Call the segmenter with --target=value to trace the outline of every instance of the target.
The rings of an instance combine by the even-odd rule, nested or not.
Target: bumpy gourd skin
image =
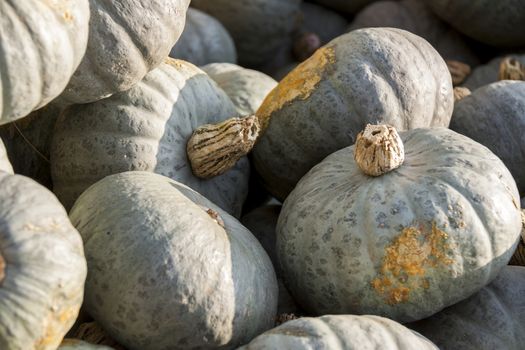
[[[396,322],[382,317],[370,315],[357,316],[351,315],[330,315],[317,318],[306,317],[290,321],[257,337],[245,346],[238,350],[263,350],[276,349],[299,350],[372,350],[376,349],[393,350],[439,350],[436,346],[426,338]]]
[[[483,86],[499,81],[499,70],[501,61],[506,57],[502,56],[493,59],[486,64],[476,67],[472,72],[461,85],[473,91]],[[517,59],[521,64],[525,65],[525,55],[510,55]]]
[[[226,173],[209,180],[203,180],[193,175],[186,153],[186,144],[193,131],[203,124],[214,123],[237,116],[236,109],[226,94],[201,70],[189,63],[179,60],[168,59],[163,65],[149,73],[143,80],[131,89],[95,103],[74,106],[64,111],[58,121],[51,147],[51,169],[55,193],[68,209],[80,194],[92,184],[108,175],[131,170],[141,170],[159,173],[184,183],[198,191],[233,215],[239,216],[248,188],[249,164],[245,156]]]
[[[10,175],[0,171],[0,350],[55,350],[77,317],[83,298],[87,269],[80,235],[71,224],[64,209],[50,191],[28,178],[18,175]]]
[[[405,161],[399,168],[378,177],[370,177],[363,174],[353,160],[353,146],[335,152],[305,175],[283,205],[277,228],[277,249],[287,285],[299,304],[314,314],[340,313],[377,314],[402,322],[419,320],[469,296],[490,282],[508,262],[515,249],[521,229],[518,191],[510,173],[499,159],[485,147],[446,128],[412,130],[400,133],[405,148]]]
[[[254,148],[253,157],[255,166],[270,192],[280,200],[284,199],[304,174],[329,154],[354,143],[356,135],[368,123],[374,124],[379,122],[389,124],[401,131],[421,127],[448,126],[453,108],[452,82],[446,64],[436,51],[424,40],[406,31],[390,28],[369,28],[354,31],[337,38],[318,50],[314,55],[290,72],[266,98],[257,113],[262,125],[267,128]]]
[[[421,333],[433,341],[443,350],[468,350],[491,349],[522,350],[525,343],[525,267],[511,266],[505,266],[493,282],[472,296],[424,320],[406,325]]]
[[[87,279],[85,305],[87,310],[116,341],[131,350],[199,349],[230,348],[247,342],[273,325],[277,304],[277,281],[270,260],[254,236],[235,219],[202,196],[185,186],[160,175],[144,172],[127,172],[107,177],[91,187],[78,199],[69,216],[83,237],[90,272]],[[209,208],[220,216],[217,221],[207,213]]]
[[[88,24],[90,16],[88,0],[1,0],[0,5],[0,48],[0,121],[0,125],[25,117],[32,111],[45,105],[60,94],[65,87],[84,56],[88,39]]]
[[[7,155],[7,152],[4,145],[2,141],[2,139],[0,139],[0,171],[3,171],[8,173],[13,174],[13,169]]]

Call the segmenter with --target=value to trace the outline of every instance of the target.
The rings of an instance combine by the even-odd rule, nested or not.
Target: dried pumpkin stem
[[[216,124],[207,124],[200,127],[194,131],[187,144],[187,153],[194,175],[201,178],[209,178],[220,175],[224,173],[235,165],[237,161],[245,155],[252,149],[259,134],[260,127],[258,119],[255,115],[243,118],[232,118]]]
[[[505,57],[501,62],[499,68],[499,74],[498,76],[499,80],[525,80],[525,65],[521,64],[521,62],[516,59],[512,57]]]
[[[471,72],[471,68],[469,65],[459,61],[451,60],[446,60],[446,63],[452,78],[452,82],[454,86],[461,84],[465,79]]]
[[[368,124],[357,136],[354,152],[354,158],[357,164],[364,173],[371,176],[380,176],[401,166],[404,160],[404,147],[401,138],[394,127],[387,125],[374,125]]]
[[[457,102],[470,95],[471,93],[471,92],[468,88],[464,87],[454,87],[453,91],[454,97],[454,101]]]

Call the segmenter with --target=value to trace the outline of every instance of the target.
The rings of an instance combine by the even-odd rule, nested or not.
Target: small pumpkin
[[[476,67],[472,72],[466,79],[462,86],[469,88],[472,91],[486,85],[499,81],[499,70],[503,60],[506,58],[504,57],[496,57],[487,63],[487,64]],[[525,65],[525,55],[513,55],[509,57],[511,57],[519,62],[523,65]]]
[[[79,64],[85,52],[88,38],[88,24],[90,16],[88,0],[57,0],[53,1],[39,0],[6,0],[0,2],[0,11],[2,18],[0,26],[1,35],[0,40],[0,90],[3,96],[0,100],[0,125],[5,124],[24,117],[32,111],[45,105],[59,95],[65,87]]]
[[[248,344],[239,348],[239,350],[256,350],[277,349],[300,350],[335,349],[377,349],[400,350],[434,350],[438,349],[433,343],[421,335],[394,321],[382,317],[371,315],[356,316],[352,315],[329,315],[316,318],[305,317],[289,321],[257,337]]]
[[[33,349],[38,350],[55,350],[77,317],[82,301],[87,270],[81,239],[79,234],[71,224],[64,209],[51,192],[31,179],[18,175],[11,175],[0,171],[0,337],[0,349],[7,350]]]
[[[476,90],[470,95],[464,98],[455,105],[450,127],[453,130],[465,135],[486,146],[502,160],[511,172],[517,184],[521,194],[525,195],[525,83],[520,81],[502,81],[482,87]]]
[[[234,218],[195,191],[166,177],[148,172],[132,171],[109,176],[98,182],[81,195],[70,212],[70,218],[83,237],[89,271],[86,283],[85,305],[88,311],[110,336],[130,350],[148,349],[233,347],[246,342],[272,326],[277,306],[277,281],[269,258],[253,235]]]
[[[144,0],[110,1],[89,0],[91,16],[89,26],[89,37],[86,53],[66,88],[60,97],[60,105],[66,105],[92,102],[129,89],[137,83],[151,70],[161,64],[182,33],[184,27],[187,8],[191,0]]]
[[[359,12],[362,8],[377,0],[314,0],[314,2],[327,7],[337,10],[337,11],[352,14]]]
[[[60,345],[57,350],[116,350],[108,346],[100,345],[96,345],[76,339],[69,338],[65,339],[64,339]]]
[[[514,180],[502,161],[485,147],[447,128],[415,129],[397,134],[393,128],[382,125],[369,125],[358,138],[356,145],[342,149],[330,155],[306,174],[285,201],[277,224],[277,252],[288,288],[298,303],[308,311],[317,315],[331,313],[377,314],[402,322],[422,319],[471,295],[490,282],[509,261],[516,246],[521,229],[521,219],[518,207],[519,196]]]
[[[0,171],[3,171],[12,174],[14,173],[13,170],[12,166],[8,158],[7,152],[1,138],[0,139]]]
[[[236,63],[237,57],[235,46],[233,40],[228,32],[218,20],[211,16],[197,9],[189,8],[187,12],[186,22],[183,33],[175,45],[171,50],[169,56],[187,61],[199,66],[216,62],[221,62]]]

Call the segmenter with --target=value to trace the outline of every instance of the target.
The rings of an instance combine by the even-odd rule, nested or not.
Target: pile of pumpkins
[[[522,0],[481,1],[409,0],[192,0],[0,0],[0,350],[346,349],[522,349],[525,342],[525,140],[525,7]]]

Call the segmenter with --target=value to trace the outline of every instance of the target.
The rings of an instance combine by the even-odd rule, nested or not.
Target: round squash
[[[155,349],[232,347],[246,342],[272,326],[277,306],[277,281],[270,260],[254,236],[235,219],[195,191],[166,177],[152,173],[135,171],[108,176],[91,187],[81,195],[70,212],[70,218],[83,237],[89,270],[86,285],[85,305],[88,311],[113,338],[129,350]]]
[[[494,281],[469,298],[458,303],[424,320],[407,325],[430,339],[443,350],[453,350],[460,349],[464,350],[497,349],[520,350],[525,342],[525,267],[508,266],[503,268]]]
[[[390,171],[378,176],[366,175],[358,165],[363,161],[374,164],[380,160],[397,160],[374,152],[403,146],[390,136],[382,138],[384,130],[373,136],[382,142],[359,138],[357,145],[341,149],[329,156],[304,176],[283,204],[277,227],[277,252],[288,288],[299,304],[316,315],[334,313],[376,314],[404,322],[422,319],[471,295],[490,282],[510,259],[515,249],[521,229],[518,192],[513,178],[502,162],[484,146],[446,128],[409,130],[400,134],[404,145],[405,160],[396,170],[393,163]],[[374,128],[370,125],[361,136]]]
[[[230,172],[208,180],[202,180],[193,175],[186,153],[186,144],[194,129],[204,124],[217,122],[237,115],[236,109],[226,94],[201,70],[189,63],[179,60],[167,59],[165,63],[151,72],[139,83],[131,89],[95,103],[73,106],[65,110],[57,122],[57,127],[53,137],[51,151],[51,169],[55,192],[66,208],[70,208],[74,201],[87,187],[108,175],[131,170],[141,170],[159,173],[186,184],[201,193],[228,212],[240,217],[241,208],[247,192],[249,172],[249,161],[244,157]]]
[[[199,66],[204,65],[209,63],[220,62],[236,63],[237,57],[235,46],[233,40],[228,32],[220,22],[212,16],[193,8],[189,8],[187,12],[186,23],[183,33],[175,45],[171,50],[169,56],[187,61]]]
[[[75,72],[65,90],[60,97],[60,104],[65,105],[92,102],[129,89],[137,83],[150,71],[162,63],[180,36],[184,27],[187,8],[190,0],[141,0],[111,1],[89,0],[90,4],[91,17],[89,25],[89,37],[86,53],[79,67]]]
[[[502,81],[482,87],[476,90],[470,95],[461,100],[455,105],[450,127],[451,129],[467,136],[486,146],[502,160],[511,172],[517,184],[521,195],[525,195],[525,82],[517,81]]]
[[[439,350],[434,344],[419,334],[394,321],[382,317],[371,315],[358,316],[350,315],[329,315],[316,318],[306,317],[286,322],[282,325],[258,336],[248,344],[237,350],[257,350],[276,349],[299,350],[335,349],[376,349],[399,350]]]
[[[0,139],[0,171],[6,172],[10,174],[14,173],[12,166],[8,158],[7,152],[1,138]]]
[[[227,94],[235,105],[239,115],[247,115],[254,114],[270,91],[277,85],[276,81],[265,74],[258,71],[243,68],[234,64],[228,63],[214,63],[201,67]]]
[[[368,123],[388,123],[402,130],[420,127],[448,126],[453,108],[453,98],[451,78],[445,63],[436,51],[424,40],[406,31],[392,28],[368,28],[354,31],[339,37],[320,49],[286,76],[266,98],[256,114],[265,130],[254,148],[253,157],[255,166],[271,194],[282,201],[307,171],[330,153],[354,143],[357,133]]]
[[[516,47],[525,45],[525,12],[523,9],[524,4],[522,0],[501,0],[497,1],[485,0],[456,0],[452,1],[448,0],[429,0],[426,1],[436,14],[464,34],[483,43],[495,46]]]
[[[64,339],[61,344],[58,348],[57,350],[114,350],[112,347],[100,345],[96,345],[76,339],[67,338],[69,339]]]
[[[34,181],[23,176],[0,173],[0,349],[5,350],[55,350],[77,317],[82,301],[87,270],[81,239],[79,234],[71,224],[64,209],[52,193]]]
[[[313,0],[318,4],[334,9],[340,12],[346,12],[344,13],[354,14],[358,12],[367,5],[377,0]]]
[[[291,34],[300,10],[300,0],[192,0],[191,6],[207,13],[218,19],[226,28],[234,39],[240,65],[247,67],[257,67],[272,59],[283,45],[286,39]]]
[[[490,61],[486,64],[476,67],[472,72],[466,79],[462,86],[466,87],[472,91],[486,85],[499,81],[499,71],[500,65],[502,61],[505,57],[496,57]],[[512,55],[512,57],[521,62],[521,64],[525,65],[525,55]]]
[[[3,96],[0,100],[0,125],[25,117],[32,111],[45,105],[61,93],[79,64],[85,52],[88,38],[89,8],[88,0],[56,0],[52,1],[40,0],[5,0],[0,2],[0,12],[2,19],[0,26],[0,48],[0,90]]]

